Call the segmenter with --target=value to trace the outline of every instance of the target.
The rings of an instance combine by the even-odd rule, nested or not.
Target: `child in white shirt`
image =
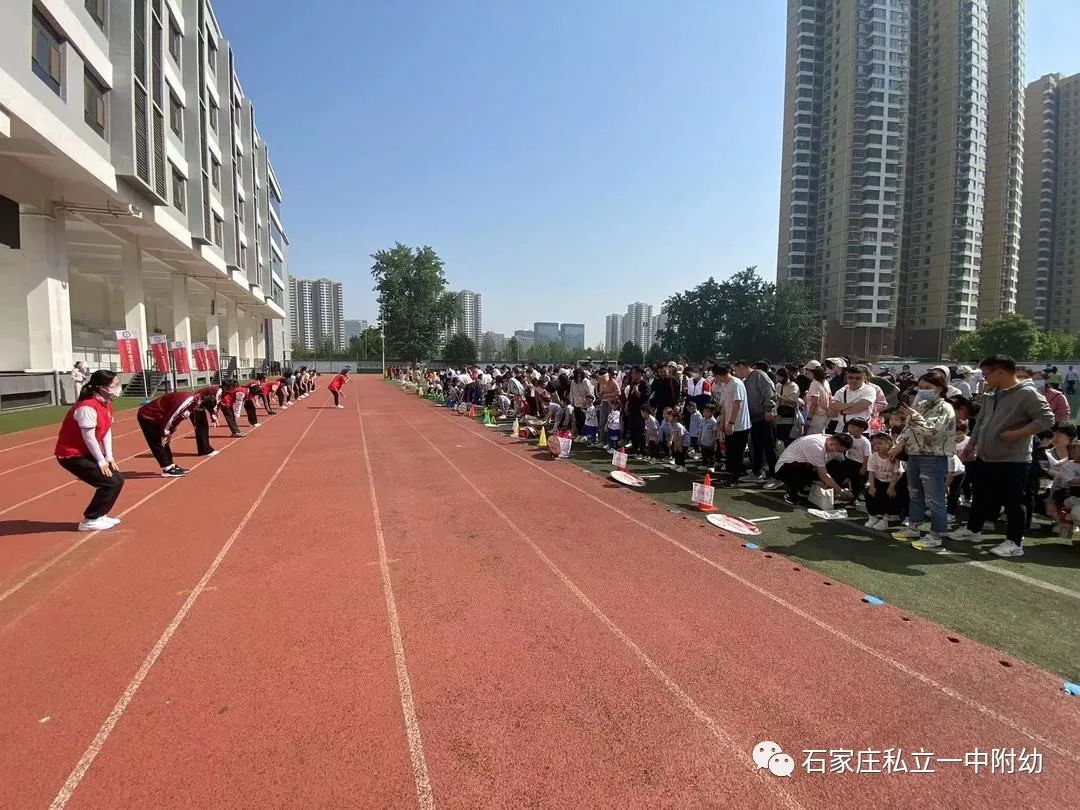
[[[586,395],[584,399],[585,405],[585,422],[583,430],[583,438],[590,444],[595,443],[598,431],[598,413],[594,403],[595,399],[593,395]]]
[[[956,514],[962,492],[966,471],[966,467],[961,459],[964,451],[970,441],[966,425],[958,424],[955,433],[956,452],[948,457],[948,464],[946,488],[947,496],[947,519],[950,524],[956,523]]]
[[[621,441],[621,412],[617,409],[613,409],[609,415],[606,426],[608,444],[605,449],[609,451],[614,451],[619,448]]]
[[[871,518],[866,522],[865,527],[887,532],[892,522],[899,522],[906,498],[906,493],[900,490],[901,471],[900,462],[889,455],[895,443],[893,437],[886,433],[875,434],[872,443],[873,452],[866,461],[868,476],[867,499],[867,508]]]
[[[690,418],[688,433],[690,447],[687,454],[691,457],[700,457],[698,450],[699,441],[703,422],[702,414],[698,410],[697,404],[694,400],[688,399],[686,407]]]
[[[688,430],[677,418],[676,410],[670,407],[665,409],[664,416],[667,429],[668,450],[674,460],[676,472],[686,472],[686,447]]]

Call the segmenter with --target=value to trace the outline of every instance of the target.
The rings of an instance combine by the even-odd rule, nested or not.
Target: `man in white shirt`
[[[852,448],[853,440],[851,434],[841,433],[830,436],[823,434],[810,434],[797,439],[783,451],[776,464],[776,477],[786,489],[784,501],[794,506],[800,502],[802,491],[816,481],[825,489],[831,489],[850,500],[851,493],[838,484],[828,468],[839,470],[843,466],[844,455]],[[767,490],[775,488],[771,483],[766,485]]]
[[[714,376],[720,383],[719,398],[714,391],[714,398],[718,398],[721,404],[721,429],[726,445],[726,473],[737,479],[745,475],[746,471],[744,458],[750,432],[751,424],[747,401],[747,392],[742,380],[733,375],[731,366],[723,364],[714,367]]]
[[[872,417],[875,403],[880,389],[867,382],[864,370],[855,365],[847,370],[847,385],[841,388],[834,394],[828,409],[829,416],[836,420],[835,433],[844,433],[848,420],[859,418],[869,422]]]

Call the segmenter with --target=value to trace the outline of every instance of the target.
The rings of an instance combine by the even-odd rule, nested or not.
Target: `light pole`
[[[386,377],[386,356],[385,333],[385,321],[383,307],[380,302],[380,336],[382,360],[382,375],[385,380]]]

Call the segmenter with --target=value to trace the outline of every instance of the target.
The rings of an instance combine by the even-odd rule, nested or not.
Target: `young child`
[[[686,441],[688,430],[677,418],[677,410],[670,407],[665,409],[664,414],[665,423],[667,427],[667,437],[668,447],[677,472],[686,472]]]
[[[947,519],[950,524],[954,524],[958,521],[956,517],[967,469],[961,459],[964,451],[970,441],[967,424],[963,422],[957,422],[955,434],[956,452],[949,457],[946,488],[947,496]]]
[[[612,453],[620,448],[622,432],[621,429],[621,411],[615,407],[609,414],[605,427],[606,433],[606,437],[608,444],[604,449]]]
[[[703,417],[700,434],[699,443],[702,465],[706,467],[710,473],[715,473],[715,449],[717,438],[718,425],[715,415],[715,404],[709,403],[703,408]]]
[[[904,510],[902,501],[903,497],[900,489],[901,463],[889,455],[895,443],[890,433],[879,433],[874,436],[872,442],[873,452],[867,461],[868,478],[867,499],[867,509],[871,517],[866,523],[865,527],[887,532],[891,523],[898,523]]]
[[[657,460],[660,456],[660,425],[654,414],[654,408],[650,405],[644,405],[641,409],[641,414],[645,424],[645,435],[648,460]]]
[[[1065,502],[1071,498],[1080,497],[1080,442],[1073,441],[1068,447],[1069,459],[1059,464],[1056,468],[1050,495],[1047,501],[1047,511],[1050,516],[1056,516],[1059,522],[1059,535],[1066,538],[1071,537],[1074,527],[1069,515],[1070,511],[1065,508]]]
[[[696,401],[692,399],[688,399],[686,406],[689,417],[689,425],[688,432],[690,447],[688,451],[688,456],[692,458],[700,458],[699,447],[699,442],[702,428],[703,418],[698,409],[698,405]]]
[[[583,436],[586,442],[591,445],[596,442],[598,431],[598,413],[595,404],[595,397],[592,395],[586,395],[584,399],[585,407],[585,423],[583,429]]]
[[[851,484],[850,489],[857,499],[861,493],[868,474],[868,461],[873,452],[870,440],[864,434],[868,427],[868,422],[861,418],[849,419],[846,425],[846,432],[852,436],[853,442],[851,449],[846,453],[846,461]]]

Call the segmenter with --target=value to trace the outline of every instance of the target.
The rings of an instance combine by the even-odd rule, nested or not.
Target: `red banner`
[[[139,342],[135,333],[125,330],[115,330],[116,337],[120,360],[122,373],[138,373],[143,370]]]
[[[207,355],[207,344],[204,342],[194,342],[192,348],[192,352],[194,357],[195,367],[198,372],[205,372],[208,370]]]
[[[208,366],[210,371],[219,371],[219,357],[217,348],[210,347],[207,351]]]
[[[189,356],[186,347],[185,341],[175,341],[170,344],[173,365],[177,374],[189,374],[191,370],[190,367]]]
[[[156,334],[149,337],[150,347],[155,366],[160,373],[165,374],[170,372],[169,343],[165,335]]]

